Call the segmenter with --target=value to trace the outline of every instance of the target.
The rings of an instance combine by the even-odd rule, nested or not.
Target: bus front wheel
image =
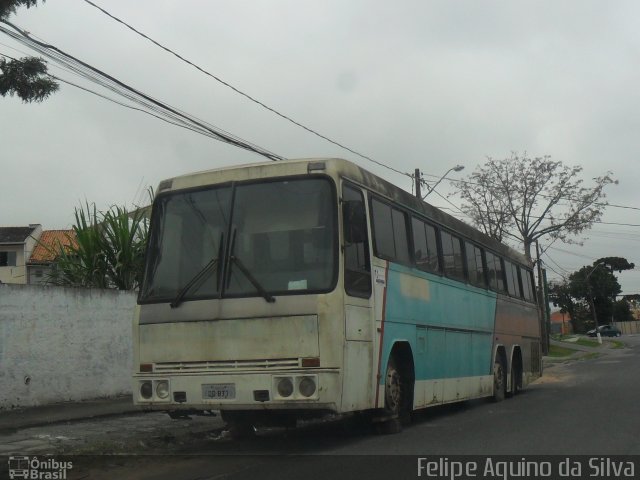
[[[406,404],[407,386],[398,365],[396,357],[392,356],[389,359],[385,376],[384,420],[377,424],[377,432],[383,434],[392,434],[399,433],[402,429],[402,418],[410,413],[406,411]]]
[[[389,360],[385,377],[385,412],[390,416],[396,418],[400,416],[403,404],[404,396],[404,391],[403,380],[399,370],[396,364],[395,358],[391,357]]]

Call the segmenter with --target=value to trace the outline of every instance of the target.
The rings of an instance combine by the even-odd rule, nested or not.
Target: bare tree
[[[497,160],[490,157],[483,166],[479,166],[468,178],[454,183],[463,201],[462,210],[471,217],[473,223],[487,234],[501,241],[508,237],[522,243],[527,258],[531,259],[531,246],[536,240],[546,236],[552,239],[570,243],[581,243],[573,238],[591,227],[593,223],[600,219],[606,206],[604,189],[607,185],[618,182],[611,177],[611,172],[593,179],[593,186],[585,187],[580,176],[581,166],[568,167],[559,161],[552,161],[549,156],[530,158],[525,154],[521,156],[515,153],[509,158]]]
[[[512,226],[511,218],[506,210],[502,208],[502,197],[496,196],[496,192],[492,189],[487,189],[486,185],[492,182],[488,171],[476,170],[467,181],[456,182],[457,192],[465,202],[462,207],[462,211],[471,218],[473,223],[482,231],[486,234],[502,242],[506,232]]]

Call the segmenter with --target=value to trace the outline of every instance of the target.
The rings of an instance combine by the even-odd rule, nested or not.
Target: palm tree
[[[48,280],[52,284],[66,286],[98,288],[110,288],[122,290],[136,290],[141,282],[148,231],[148,221],[146,209],[136,209],[130,212],[124,207],[112,206],[105,212],[98,212],[95,205],[86,204],[82,207],[75,209],[75,223],[73,227],[75,242],[70,246],[58,248],[58,257],[56,265]]]

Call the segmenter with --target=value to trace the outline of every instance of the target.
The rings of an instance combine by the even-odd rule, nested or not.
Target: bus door
[[[342,236],[344,271],[344,306],[345,328],[342,411],[362,410],[373,407],[374,391],[374,348],[373,341],[375,332],[372,303],[371,261],[365,198],[363,192],[357,187],[344,183],[342,189],[342,213],[343,221]]]

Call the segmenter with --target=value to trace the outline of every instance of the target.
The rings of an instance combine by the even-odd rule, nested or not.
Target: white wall
[[[130,381],[132,368],[131,337],[135,293],[110,290],[97,290],[34,285],[18,285],[0,284],[0,409],[114,396],[131,392]]]
[[[16,252],[16,265],[0,267],[0,282],[5,283],[9,283],[22,284],[26,283],[26,274],[24,254],[24,244],[0,245],[0,251],[7,252]]]
[[[640,334],[640,321],[628,321],[626,322],[614,322],[613,325],[617,327],[621,332],[623,334]]]
[[[6,244],[0,245],[0,251],[12,252],[16,252],[16,266],[0,267],[0,282],[4,283],[27,284],[27,271],[26,264],[42,233],[42,226],[39,224],[29,224],[29,227],[33,229],[30,235],[26,238],[24,242],[12,244]]]

